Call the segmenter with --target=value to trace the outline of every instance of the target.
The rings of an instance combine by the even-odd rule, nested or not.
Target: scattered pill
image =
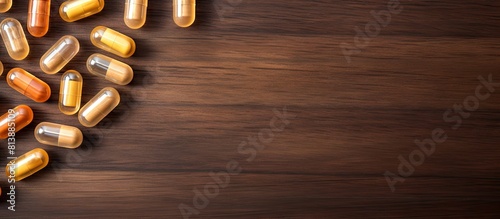
[[[64,21],[69,22],[73,22],[90,16],[98,13],[102,11],[104,7],[104,0],[69,0],[61,4],[59,11],[60,16]]]
[[[145,24],[146,20],[148,1],[149,0],[126,0],[125,7],[124,17],[124,21],[127,26],[132,29],[138,29],[140,28]]]
[[[24,154],[9,162],[6,167],[6,175],[8,178],[12,178],[16,181],[22,180],[28,177],[42,169],[47,166],[49,161],[49,157],[46,151],[40,148],[36,148]]]
[[[30,0],[29,3],[27,26],[27,29],[30,34],[35,37],[42,37],[48,32],[49,26],[51,0]]]
[[[124,58],[128,58],[134,54],[136,47],[136,45],[133,39],[125,35],[110,28],[103,26],[96,26],[92,31],[90,37],[92,44],[99,48]]]
[[[6,48],[10,57],[15,60],[21,60],[25,59],[28,55],[30,50],[29,46],[21,24],[19,21],[13,18],[5,18],[0,24],[0,29],[1,27],[0,33],[3,39]]]
[[[0,0],[0,13],[4,13],[10,10],[10,9],[12,5],[12,0]]]
[[[128,65],[124,63],[110,57],[97,53],[90,56],[87,61],[87,68],[89,72],[95,75],[106,79],[106,80],[110,81],[119,85],[125,85],[129,84],[132,80],[134,75],[132,68]]]
[[[83,141],[83,135],[81,131],[76,127],[47,122],[43,122],[38,124],[34,132],[35,137],[37,141],[43,144],[62,147],[67,148],[76,148],[80,146]]]
[[[173,0],[173,19],[176,24],[181,27],[187,27],[191,26],[194,22],[195,21],[196,9],[196,0]]]
[[[103,89],[86,104],[82,108],[79,113],[78,118],[81,124],[86,127],[93,127],[96,125],[112,111],[120,102],[120,96],[117,90],[111,87],[107,87]]]
[[[19,131],[31,123],[33,119],[34,115],[32,110],[29,106],[25,105],[19,105],[1,116],[0,119],[0,139],[5,139],[9,137],[9,134],[15,133]]]
[[[50,86],[38,78],[23,69],[19,68],[14,68],[10,70],[6,77],[8,85],[15,90],[36,102],[45,102],[50,98],[51,92]]]
[[[68,35],[61,37],[45,54],[44,54],[40,60],[40,67],[42,71],[48,74],[54,74],[58,72],[79,52],[80,46],[79,41],[75,37]]]
[[[59,99],[58,108],[59,106],[60,111],[67,115],[72,115],[76,113],[80,109],[82,92],[83,84],[83,79],[80,73],[74,70],[68,70],[62,75],[61,80]]]

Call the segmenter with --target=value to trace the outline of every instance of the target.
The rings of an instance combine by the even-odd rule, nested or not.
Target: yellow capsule
[[[26,37],[23,30],[22,26],[19,21],[13,18],[5,18],[0,24],[0,33],[3,39],[6,48],[10,57],[15,60],[21,60],[25,59],[28,55],[30,50]]]
[[[72,115],[76,113],[80,108],[82,92],[83,84],[83,79],[80,73],[74,70],[68,70],[62,75],[61,80],[59,99],[58,105],[61,112],[67,115]]]
[[[40,60],[40,67],[42,71],[48,74],[55,74],[61,70],[79,51],[80,47],[79,41],[75,37],[68,35],[61,37],[45,54],[44,54]]]
[[[93,127],[99,123],[103,119],[120,103],[120,96],[117,90],[111,87],[107,87],[103,89],[86,104],[82,108],[79,113],[78,118],[81,124],[86,127]]]
[[[136,45],[133,39],[125,35],[110,28],[103,26],[96,26],[92,31],[90,37],[92,44],[97,47],[104,50],[124,58],[128,58],[134,54],[136,47]]]
[[[9,71],[6,77],[7,82],[10,87],[27,97],[37,102],[44,102],[49,99],[51,95],[51,91],[50,86],[38,78],[23,69],[19,68],[14,68]]]
[[[110,57],[97,53],[90,56],[87,61],[87,67],[88,71],[94,75],[104,78],[109,81],[110,81],[119,85],[125,85],[129,84],[132,80],[134,75],[132,68],[128,65],[124,63]]]
[[[27,25],[28,32],[35,37],[42,37],[48,32],[49,26],[50,10],[51,0],[29,0],[29,7]]]
[[[127,26],[132,29],[138,29],[140,28],[145,24],[146,20],[148,1],[149,0],[126,0],[125,7],[124,17],[124,21]]]
[[[38,124],[34,132],[35,137],[37,141],[43,144],[62,147],[67,148],[76,148],[80,146],[83,141],[83,135],[81,131],[77,128],[72,126],[68,126],[59,124],[46,122],[41,122],[43,123]]]
[[[188,27],[194,23],[196,14],[196,0],[173,0],[173,19],[176,24],[181,27]]]
[[[6,174],[8,178],[12,178],[16,181],[20,181],[46,167],[49,161],[49,157],[46,151],[40,148],[36,148],[24,154],[9,162],[6,167]]]
[[[12,0],[0,0],[0,13],[4,13],[10,10],[10,9],[12,5]]]
[[[102,11],[104,7],[104,0],[69,0],[63,3],[62,3],[59,9],[59,13],[62,19],[67,22],[73,22],[90,16],[98,13]]]

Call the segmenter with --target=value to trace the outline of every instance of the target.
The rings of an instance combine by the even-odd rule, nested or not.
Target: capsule
[[[0,60],[0,77],[2,75],[4,70],[4,66],[2,62]]]
[[[20,181],[28,177],[42,169],[47,166],[49,161],[49,157],[46,151],[40,148],[36,148],[24,154],[9,162],[6,167],[6,175],[9,179],[13,178],[16,181]]]
[[[9,131],[12,136],[12,128],[15,128],[14,133],[19,131],[31,123],[33,119],[34,115],[32,110],[29,106],[25,105],[20,105],[12,109],[8,110],[8,112],[4,114],[0,117],[0,139],[6,139],[9,135]],[[11,128],[11,130],[8,129]]]
[[[109,81],[110,81],[119,85],[125,85],[129,84],[132,80],[134,75],[132,68],[128,65],[122,62],[101,54],[96,53],[90,56],[87,61],[87,67],[88,71],[94,75],[104,78]]]
[[[50,86],[38,78],[23,69],[19,68],[14,68],[10,70],[6,77],[8,85],[17,91],[36,102],[45,102],[50,98],[51,92]]]
[[[62,19],[67,22],[73,22],[90,16],[98,13],[102,11],[104,7],[104,0],[69,0],[63,3],[62,3],[59,9],[59,13]]]
[[[0,13],[4,13],[10,10],[10,9],[12,5],[12,0],[0,0]]]
[[[81,131],[76,127],[47,122],[43,122],[38,124],[34,132],[35,137],[37,141],[43,144],[61,147],[68,148],[76,148],[80,146],[83,140],[83,135]]]
[[[75,37],[68,35],[61,37],[45,54],[44,54],[40,60],[40,67],[42,71],[48,74],[55,74],[61,70],[68,62],[72,60],[79,51],[80,47],[79,41]]]
[[[5,18],[0,24],[0,33],[3,39],[6,48],[10,57],[15,60],[21,60],[25,59],[28,55],[30,51],[29,45],[23,30],[22,26],[19,21],[13,18]]]
[[[83,84],[83,79],[80,73],[74,70],[69,70],[63,74],[61,78],[60,92],[59,97],[59,101],[58,105],[61,112],[67,115],[72,115],[76,113],[80,109],[82,92]]]
[[[124,58],[127,58],[133,55],[136,49],[136,45],[133,39],[129,37],[110,28],[103,26],[96,26],[92,31],[90,37],[92,44],[97,47],[104,50]]]
[[[111,87],[107,87],[103,89],[86,104],[82,108],[79,112],[78,118],[81,124],[86,127],[93,127],[99,123],[103,119],[120,103],[120,96],[117,90]]]
[[[30,0],[29,3],[27,26],[28,31],[32,36],[37,37],[42,37],[48,32],[49,26],[50,10],[51,0]]]
[[[195,20],[196,10],[196,0],[173,0],[173,19],[176,24],[180,27],[188,27],[193,24]]]
[[[126,0],[125,7],[124,17],[124,21],[127,26],[132,29],[138,29],[140,28],[145,24],[146,20],[148,1],[149,0]]]

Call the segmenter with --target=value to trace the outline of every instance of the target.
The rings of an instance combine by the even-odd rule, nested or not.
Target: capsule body
[[[5,18],[0,24],[0,33],[3,39],[6,48],[10,57],[15,60],[21,60],[25,59],[28,55],[30,50],[26,37],[23,30],[22,26],[19,21],[13,18]]]
[[[181,27],[188,27],[194,23],[196,15],[196,0],[173,0],[173,19],[176,24]]]
[[[35,129],[34,134],[37,141],[43,144],[57,146],[67,148],[76,148],[80,146],[83,140],[83,135],[81,131],[77,128],[72,126],[68,126],[59,124],[46,122],[41,122]]]
[[[37,172],[47,166],[49,161],[49,157],[46,151],[40,148],[36,148],[28,152],[9,162],[6,167],[6,175],[8,178],[12,178],[16,181],[19,181]]]
[[[103,26],[96,26],[92,31],[90,37],[92,44],[97,47],[104,50],[112,53],[121,57],[126,58],[132,56],[136,49],[136,45],[133,39],[125,35],[110,28]]]
[[[51,92],[49,85],[33,75],[23,69],[19,68],[14,68],[10,70],[6,77],[8,85],[17,91],[36,102],[45,102],[50,98]]]
[[[0,139],[5,139],[10,136],[8,132],[12,132],[12,128],[15,128],[14,133],[19,131],[31,123],[33,119],[34,115],[32,110],[29,106],[25,105],[19,105],[1,116],[0,119]],[[9,131],[9,127],[11,130]]]
[[[117,90],[111,87],[104,88],[86,104],[82,108],[79,112],[78,118],[81,124],[86,127],[93,127],[96,125],[112,111],[120,102],[120,96]]]
[[[140,28],[145,24],[146,20],[148,1],[149,0],[126,0],[125,7],[124,17],[124,21],[127,26],[132,29],[138,29]]]
[[[67,22],[73,22],[90,16],[98,13],[102,11],[104,7],[104,0],[69,0],[63,3],[62,3],[59,9],[59,13],[62,19]]]
[[[109,81],[110,81],[119,85],[125,85],[129,84],[132,80],[134,75],[132,68],[128,65],[124,63],[110,57],[97,53],[90,56],[87,61],[87,68],[89,72],[97,76],[104,78]]]
[[[27,25],[28,32],[35,37],[42,37],[48,32],[49,26],[50,10],[51,0],[29,0],[29,7]]]
[[[8,9],[9,11],[12,5],[12,0],[0,0],[0,13],[4,13],[8,11]]]
[[[83,79],[80,73],[74,70],[69,70],[63,74],[61,78],[60,92],[59,97],[59,102],[58,104],[60,111],[67,115],[72,115],[76,113],[80,109],[82,92],[83,84]]]
[[[50,74],[55,74],[61,70],[79,51],[80,47],[79,41],[75,37],[68,35],[61,37],[45,54],[44,54],[40,60],[40,67],[45,73]]]

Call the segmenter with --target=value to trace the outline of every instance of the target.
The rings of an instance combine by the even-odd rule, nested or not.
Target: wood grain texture
[[[190,218],[498,218],[500,200],[499,127],[500,93],[493,92],[455,131],[450,128],[455,124],[443,120],[443,113],[473,94],[480,83],[478,77],[492,75],[494,81],[500,82],[500,2],[487,0],[443,1],[400,1],[402,12],[391,15],[391,21],[347,63],[340,47],[342,43],[354,44],[355,29],[375,20],[369,12],[387,9],[388,0],[317,1],[281,0],[270,1],[258,0],[204,0],[197,3],[198,16],[194,25],[186,29],[176,27],[171,18],[171,1],[149,1],[148,20],[141,30],[129,30],[123,22],[124,1],[106,1],[105,9],[95,16],[73,23],[64,23],[56,12],[63,0],[53,0],[50,31],[43,39],[28,37],[32,52],[26,60],[14,61],[8,57],[4,45],[0,46],[0,58],[6,69],[0,83],[0,111],[4,112],[19,104],[29,104],[35,111],[35,120],[17,135],[17,153],[21,154],[36,147],[46,148],[52,158],[48,168],[16,184],[16,212],[8,211],[5,193],[0,200],[0,218],[182,218],[180,203],[197,210]],[[122,103],[97,127],[88,129],[79,124],[76,116],[64,116],[57,108],[60,75],[48,75],[41,72],[37,63],[44,52],[62,36],[70,33],[80,40],[82,50],[65,69],[77,69],[85,77],[83,104],[105,86],[114,86],[122,95]],[[101,51],[91,45],[88,36],[93,27],[105,24],[134,38],[138,47],[136,54],[128,59],[117,58],[128,63],[135,69],[135,78],[129,86],[117,86],[89,75],[84,62],[90,54]],[[429,138],[436,127],[445,130],[448,137],[405,181],[397,184],[393,193],[384,176],[385,171],[398,172],[399,154],[406,157],[417,148],[413,140]],[[33,129],[43,120],[80,127],[87,139],[79,150],[71,150],[42,145],[34,140]],[[22,67],[46,81],[52,87],[52,96],[46,104],[35,103],[12,90],[5,82],[5,73],[13,67]],[[296,117],[249,161],[249,155],[237,152],[239,145],[265,130],[275,115],[274,109],[282,111],[284,107]],[[234,160],[242,169],[241,173],[230,177],[227,187],[219,189],[217,195],[198,202],[198,210],[193,203],[196,188],[202,192],[204,186],[215,181],[208,173],[226,171],[226,164]],[[28,1],[15,1],[12,10],[0,16],[18,18],[25,28]],[[0,162],[5,165],[7,156],[6,141],[1,141]],[[5,176],[0,175],[0,184],[4,193],[8,184]]]

